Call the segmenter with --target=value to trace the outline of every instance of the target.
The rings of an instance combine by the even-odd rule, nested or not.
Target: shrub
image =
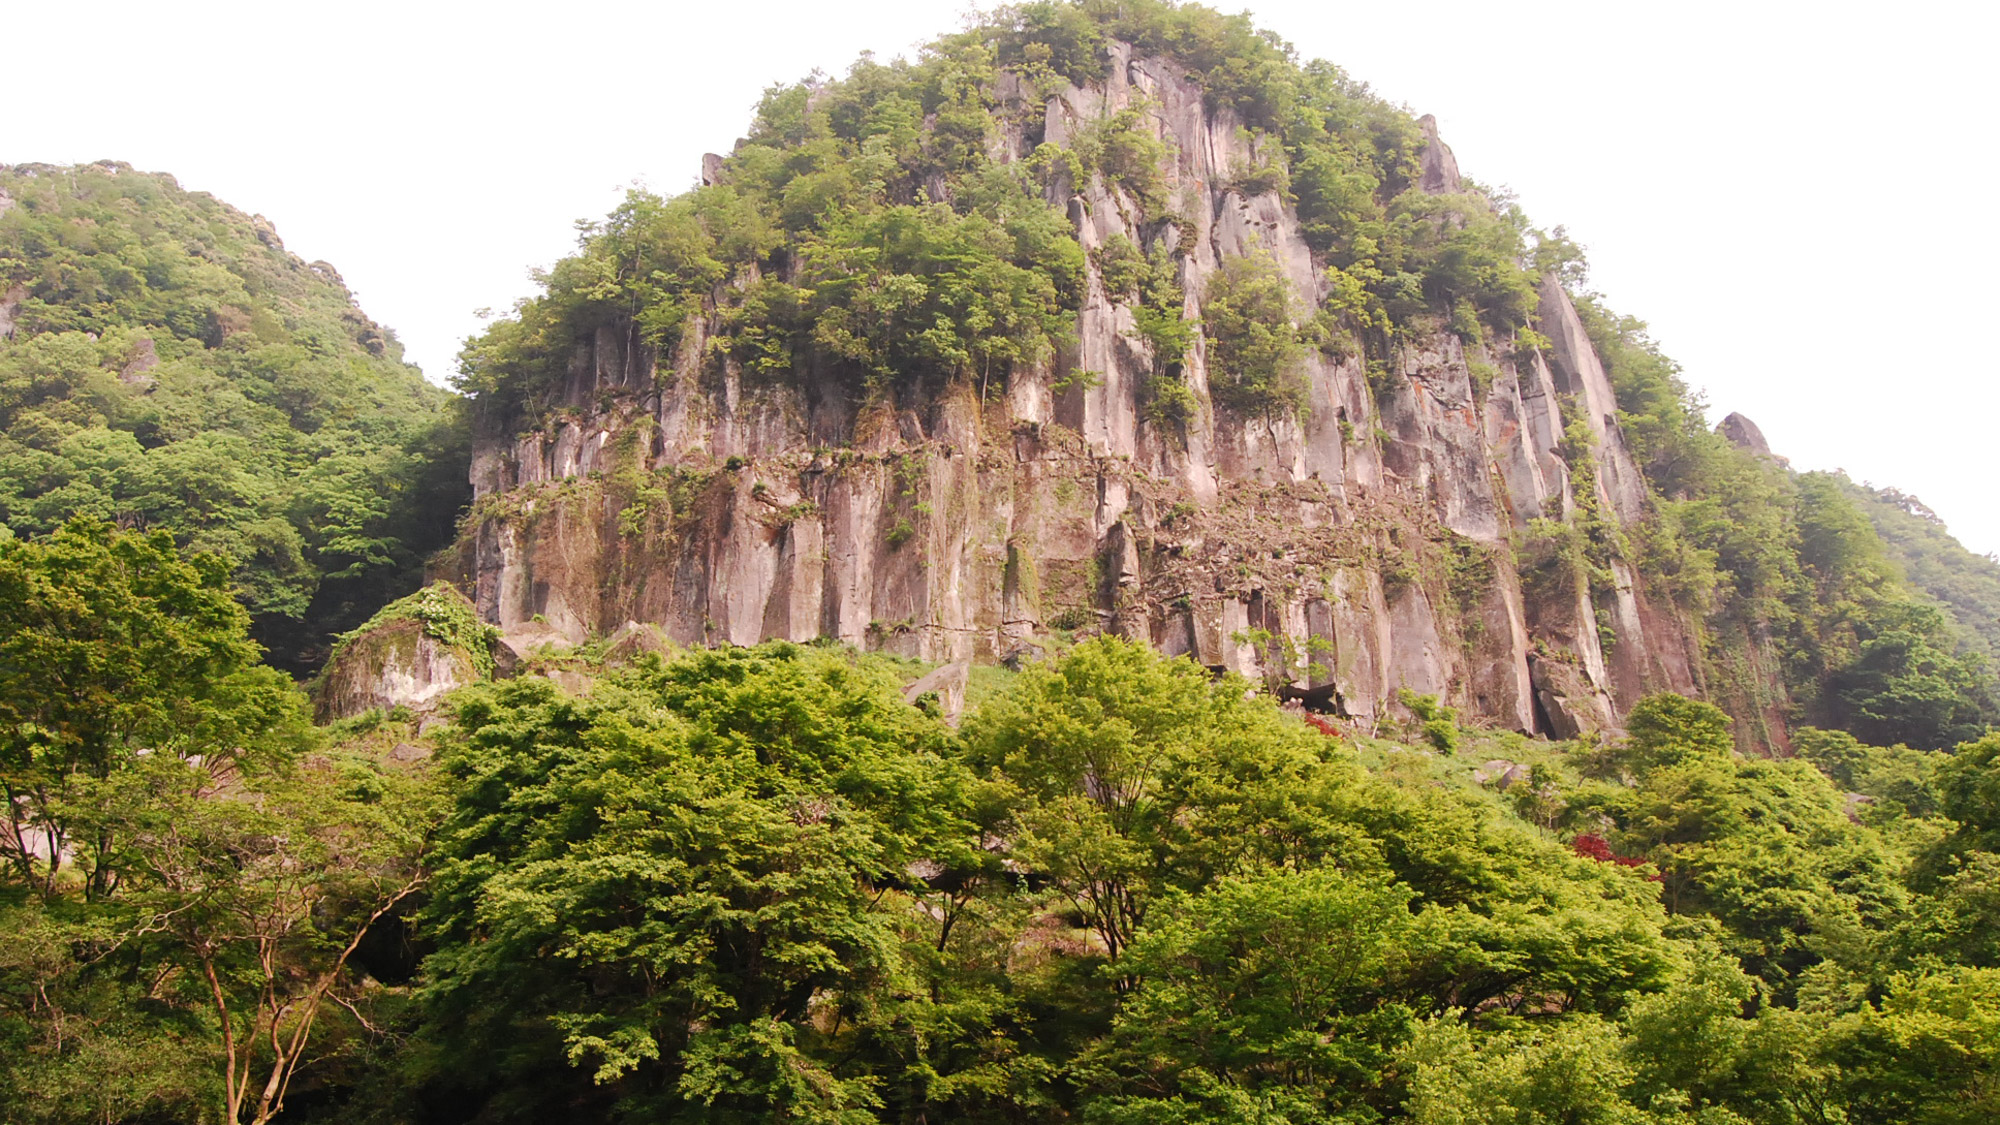
[[[1294,411],[1302,405],[1304,388],[1298,368],[1306,350],[1295,322],[1295,298],[1290,283],[1269,255],[1253,254],[1226,260],[1208,281],[1203,302],[1203,326],[1210,345],[1208,354],[1211,392],[1219,403],[1242,412]]]

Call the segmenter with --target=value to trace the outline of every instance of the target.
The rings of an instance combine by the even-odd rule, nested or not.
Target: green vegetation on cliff
[[[1551,568],[1600,586],[1626,561],[1703,629],[1715,699],[1796,707],[1795,757],[1748,755],[1724,710],[1672,694],[1640,700],[1620,736],[1555,742],[1460,726],[1456,710],[1412,691],[1368,725],[1284,710],[1245,681],[1110,635],[1063,642],[1016,673],[987,668],[961,726],[902,697],[914,663],[816,642],[665,654],[603,641],[492,680],[491,630],[447,587],[406,591],[460,498],[463,434],[331,275],[287,257],[254,221],[161,179],[106,166],[1,172],[0,281],[12,333],[0,349],[0,1109],[7,1122],[673,1122],[1524,1125],[1968,1125],[2000,1118],[2000,743],[1980,638],[1993,635],[1995,572],[1925,525],[1915,501],[1761,460],[1722,441],[1642,326],[1583,302],[1649,491],[1642,520],[1623,529],[1596,496],[1592,423],[1570,411],[1558,454],[1574,464],[1580,514],[1545,536]],[[1302,66],[1243,19],[1146,0],[1013,7],[907,63],[862,63],[845,82],[774,89],[720,182],[671,200],[636,193],[549,275],[546,291],[467,348],[462,385],[503,425],[559,407],[578,341],[611,337],[881,406],[952,382],[984,393],[1061,351],[1092,276],[1128,299],[1154,359],[1147,411],[1164,425],[1194,409],[1179,364],[1205,339],[1225,411],[1297,409],[1294,365],[1309,347],[1358,348],[1376,365],[1417,326],[1548,348],[1528,323],[1538,273],[1582,277],[1574,250],[1482,198],[1413,193],[1418,126],[1325,65]],[[1097,75],[1112,37],[1173,58],[1258,138],[1240,184],[1294,200],[1335,298],[1297,310],[1275,259],[1243,255],[1183,293],[1166,238],[1083,251],[1050,189],[1099,175],[1161,235],[1180,221],[1148,140],[1121,113],[1015,164],[989,155],[1007,122],[988,94],[1007,71],[1032,101],[1057,79]],[[378,711],[315,731],[296,683],[259,662],[253,628],[293,667],[361,621],[460,649],[482,678],[421,723]],[[1742,666],[1772,653],[1780,696]]]
[[[1588,277],[1582,251],[1560,233],[1538,233],[1506,199],[1441,180],[1423,191],[1424,127],[1324,62],[1300,63],[1286,46],[1241,18],[1152,0],[1083,0],[1011,6],[924,48],[914,61],[862,59],[846,77],[771,88],[749,132],[708,184],[671,199],[637,191],[546,276],[544,291],[467,346],[459,384],[497,434],[532,428],[578,403],[571,373],[580,349],[611,338],[666,380],[692,366],[707,380],[733,362],[745,378],[796,386],[810,409],[837,400],[825,426],[859,435],[885,411],[943,402],[954,384],[989,397],[1032,368],[1059,394],[1100,381],[1075,358],[1077,316],[1096,287],[1131,311],[1130,341],[1153,353],[1136,391],[1140,417],[1171,434],[1202,412],[1185,362],[1202,354],[1214,406],[1245,418],[1330,408],[1306,401],[1303,363],[1313,347],[1365,363],[1380,407],[1401,393],[1406,345],[1454,332],[1466,346],[1475,395],[1490,393],[1498,358],[1524,364],[1551,344],[1532,324],[1543,277],[1578,288]],[[1692,627],[1696,683],[1746,722],[1745,745],[1781,745],[1788,721],[1848,728],[1871,740],[1940,749],[1975,736],[2000,714],[1985,644],[1969,645],[1923,592],[1949,569],[1933,564],[1907,582],[1847,489],[1822,474],[1797,474],[1734,447],[1706,426],[1702,404],[1637,322],[1584,295],[1577,306],[1618,396],[1618,426],[1648,486],[1636,524],[1623,528],[1597,500],[1598,444],[1575,402],[1563,406],[1575,515],[1524,536],[1522,562],[1560,560],[1608,606],[1627,564]],[[1122,45],[1182,69],[1212,110],[1235,115],[1251,165],[1231,170],[1230,191],[1272,193],[1293,211],[1324,283],[1320,308],[1302,307],[1285,267],[1258,249],[1220,259],[1193,292],[1184,290],[1205,196],[1167,174],[1180,155],[1137,108],[1082,114],[1057,136],[1046,106],[1066,84],[1103,81]],[[1067,206],[1098,191],[1130,226],[1085,254]],[[1956,563],[1952,611],[1995,622],[1974,571]],[[1395,440],[1342,417],[1343,443]]]
[[[288,254],[269,225],[159,175],[100,165],[0,167],[0,521],[20,536],[44,535],[77,514],[171,532],[181,544],[226,558],[259,638],[281,665],[303,675],[324,659],[330,639],[417,583],[423,558],[448,540],[454,512],[464,502],[467,443],[448,396],[402,362],[394,337],[360,313],[333,268]]]
[[[1660,353],[1642,322],[1610,313],[1595,299],[1584,299],[1578,307],[1617,393],[1622,427],[1655,494],[1633,552],[1639,567],[1711,632],[1712,695],[1754,709],[1755,677],[1737,676],[1727,653],[1763,637],[1782,654],[1782,684],[1796,720],[1847,729],[1872,742],[1941,749],[1978,736],[2000,716],[2000,691],[1984,637],[2000,630],[2000,568],[1963,550],[1934,519],[1927,522],[1887,496],[1859,489],[1835,473],[1797,473],[1736,446],[1704,423],[1701,401],[1683,383],[1678,365]],[[1953,620],[1937,609],[1938,602],[1965,616]]]
[[[600,327],[672,355],[710,304],[724,325],[704,354],[733,357],[754,373],[822,390],[822,375],[861,404],[916,400],[958,379],[994,390],[1021,366],[1047,363],[1070,337],[1083,294],[1084,253],[1059,202],[1101,176],[1159,233],[1125,255],[1177,262],[1162,239],[1169,228],[1194,229],[1162,184],[1161,162],[1174,154],[1126,111],[1086,125],[1064,146],[1043,139],[1043,101],[1066,81],[1101,79],[1113,38],[1186,66],[1212,103],[1239,112],[1269,164],[1242,172],[1242,191],[1278,191],[1296,206],[1312,244],[1342,281],[1336,315],[1376,338],[1434,310],[1460,311],[1466,332],[1524,327],[1535,300],[1525,221],[1477,196],[1430,196],[1412,187],[1423,134],[1414,119],[1323,62],[1299,67],[1290,52],[1240,18],[1148,0],[1120,3],[1091,0],[1003,8],[982,26],[930,43],[914,62],[862,60],[844,80],[774,87],[761,102],[750,134],[723,163],[720,181],[668,200],[642,191],[584,234],[579,252],[546,274],[543,292],[467,346],[460,383],[502,427],[531,422],[560,402],[575,345]],[[1292,348],[1258,318],[1288,314],[1309,322],[1320,309],[1272,309],[1269,300],[1243,307],[1226,301],[1204,323],[1223,354],[1225,402],[1248,411],[1292,403],[1282,363]],[[1144,299],[1141,331],[1175,369],[1193,340],[1174,307]],[[1163,381],[1166,421],[1186,414],[1173,381]],[[1006,74],[1022,100],[1001,103],[994,92]],[[1024,159],[1003,159],[1009,135],[1021,137]]]

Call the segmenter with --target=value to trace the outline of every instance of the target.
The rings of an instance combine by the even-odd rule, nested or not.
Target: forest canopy
[[[4,698],[57,698],[39,678],[63,677],[75,704],[9,716],[1,752],[14,813],[1,883],[0,1095],[17,1121],[962,1121],[1855,1123],[1984,1121],[2000,1110],[2000,951],[1993,884],[2000,875],[2000,738],[1938,755],[1806,730],[1796,760],[1744,759],[1716,707],[1671,695],[1641,703],[1625,740],[1553,744],[1416,717],[1365,733],[1313,722],[1191,662],[1105,636],[1001,678],[957,730],[902,696],[907,664],[833,645],[768,644],[599,665],[586,695],[537,674],[467,689],[429,739],[409,719],[379,713],[315,732],[291,683],[255,665],[221,559],[179,557],[164,532],[141,536],[78,520],[43,544],[0,543]],[[91,691],[138,666],[156,676],[117,696]]]

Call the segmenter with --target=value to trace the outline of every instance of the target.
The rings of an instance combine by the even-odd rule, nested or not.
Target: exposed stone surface
[[[477,679],[477,671],[470,655],[427,634],[421,620],[401,619],[386,623],[346,643],[327,665],[316,691],[317,718],[323,722],[358,716],[372,709],[404,707],[420,714],[435,711],[446,694]]]
[[[587,695],[595,681],[595,677],[588,672],[578,669],[559,667],[541,669],[537,674],[555,684],[566,694],[576,696]]]
[[[963,661],[942,666],[925,675],[904,689],[904,699],[913,704],[926,695],[934,694],[937,698],[941,715],[948,722],[955,726],[963,711],[965,694],[969,678],[969,665]]]
[[[1470,347],[1442,328],[1412,334],[1374,387],[1362,358],[1313,352],[1301,366],[1308,402],[1299,415],[1239,417],[1212,403],[1203,347],[1192,350],[1184,371],[1199,407],[1186,425],[1156,425],[1141,407],[1153,359],[1124,301],[1109,294],[1092,264],[1072,348],[1046,365],[1012,371],[987,392],[961,382],[861,408],[813,371],[789,381],[756,380],[704,347],[719,325],[698,319],[677,352],[656,355],[626,326],[604,324],[577,341],[562,410],[520,432],[488,429],[477,438],[471,476],[478,498],[466,548],[480,616],[504,630],[502,664],[533,637],[573,642],[646,623],[682,645],[827,637],[940,662],[1021,659],[1051,630],[1110,631],[1295,691],[1318,688],[1363,722],[1383,713],[1401,689],[1439,695],[1470,718],[1563,737],[1606,730],[1647,691],[1696,687],[1690,632],[1622,565],[1606,590],[1518,569],[1512,544],[1535,520],[1568,518],[1579,505],[1559,446],[1568,417],[1587,421],[1595,507],[1625,525],[1643,516],[1648,495],[1618,426],[1611,384],[1568,295],[1551,280],[1540,293],[1540,330],[1554,343],[1547,353],[1502,339]],[[1055,92],[1036,116],[1011,76],[997,84],[1004,115],[993,155],[1010,160],[1129,107],[1171,147],[1165,178],[1186,225],[1139,224],[1136,202],[1102,179],[1052,188],[1087,249],[1116,236],[1177,248],[1188,315],[1198,315],[1205,279],[1229,256],[1270,253],[1308,309],[1321,303],[1325,279],[1281,194],[1237,191],[1235,170],[1267,158],[1229,108],[1208,109],[1201,88],[1172,63],[1115,45],[1105,81]],[[1463,191],[1455,160],[1426,117],[1421,187],[1440,194]],[[655,485],[645,496],[618,482],[630,468]],[[1103,375],[1093,386],[1063,381],[1079,368]]]
[[[27,291],[25,286],[17,284],[0,294],[0,339],[11,339],[14,333],[16,315],[21,302],[25,299]],[[0,215],[17,206],[16,201],[4,189],[0,189]]]
[[[1419,120],[1426,142],[1421,158],[1421,172],[1419,185],[1423,191],[1432,194],[1451,194],[1463,190],[1457,161],[1451,150],[1439,137],[1436,119],[1433,115],[1426,114]]]
[[[656,624],[628,621],[606,637],[604,660],[607,665],[627,665],[647,653],[665,655],[671,651],[672,645],[663,630]]]
[[[1480,767],[1474,769],[1472,775],[1476,782],[1483,785],[1492,785],[1504,791],[1516,782],[1527,780],[1531,773],[1530,767],[1505,759],[1493,759],[1487,761]]]
[[[25,286],[17,284],[0,293],[0,339],[12,339],[15,331],[16,319],[20,306],[27,296],[27,290]]]
[[[154,340],[142,337],[134,347],[130,356],[120,370],[119,381],[129,386],[147,388],[157,383],[157,378],[149,374],[160,363]]]
[[[1717,431],[1721,436],[1739,448],[1756,456],[1775,459],[1769,444],[1756,423],[1741,413],[1732,412],[1718,424]]]
[[[1612,725],[1609,699],[1582,667],[1564,660],[1531,655],[1529,662],[1541,718],[1538,724],[1550,736],[1562,739],[1576,738],[1604,731]]]
[[[505,679],[514,676],[524,661],[540,652],[561,650],[573,647],[575,642],[563,632],[540,622],[531,621],[515,622],[511,629],[504,630],[494,645],[496,677]]]

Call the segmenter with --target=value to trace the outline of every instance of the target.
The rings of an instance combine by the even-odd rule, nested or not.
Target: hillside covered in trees
[[[1006,7],[904,59],[770,90],[746,138],[679,197],[633,192],[521,306],[466,346],[455,395],[426,383],[325,264],[297,260],[263,221],[124,165],[0,167],[0,1120],[25,1123],[990,1122],[1510,1125],[1966,1125],[2000,1119],[2000,732],[1995,732],[2000,566],[1966,552],[1914,497],[1808,471],[1712,430],[1674,362],[1589,290],[1581,251],[1462,175],[1433,127],[1240,18],[1157,0],[1068,0]]]
[[[223,557],[272,661],[306,675],[324,659],[331,639],[416,583],[426,556],[441,546],[464,496],[465,440],[449,397],[402,362],[400,344],[356,307],[333,267],[289,254],[269,224],[158,175],[109,163],[76,167],[0,166],[0,523],[19,536],[45,535],[76,514],[90,515],[129,528],[170,530],[181,545]]]

